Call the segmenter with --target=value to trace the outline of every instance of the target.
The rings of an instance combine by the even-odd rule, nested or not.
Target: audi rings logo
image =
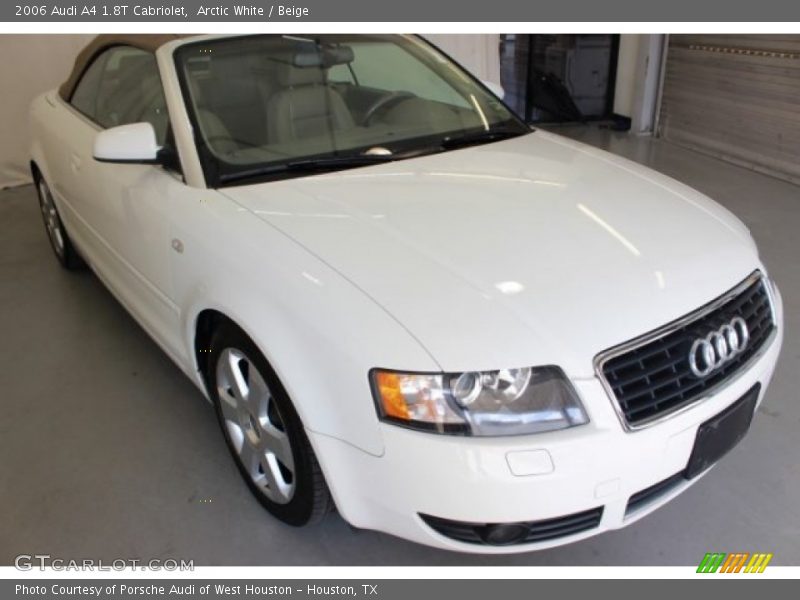
[[[694,375],[699,378],[703,378],[722,366],[727,362],[744,351],[749,341],[749,332],[747,324],[743,318],[737,316],[728,323],[704,337],[696,339],[693,343],[689,355],[689,366]]]

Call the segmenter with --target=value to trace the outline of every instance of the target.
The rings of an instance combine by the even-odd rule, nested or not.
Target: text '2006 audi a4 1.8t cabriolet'
[[[79,55],[73,73],[59,89],[32,103],[32,168],[50,241],[61,264],[70,269],[87,264],[162,348],[214,404],[228,446],[247,485],[271,514],[295,526],[317,521],[334,507],[353,526],[378,530],[440,548],[477,552],[527,551],[566,543],[632,523],[684,491],[743,437],[774,370],[782,339],[782,302],[746,227],[726,210],[687,186],[624,159],[528,126],[503,105],[498,87],[482,83],[420,37],[392,35],[261,35],[253,36],[99,36]]]

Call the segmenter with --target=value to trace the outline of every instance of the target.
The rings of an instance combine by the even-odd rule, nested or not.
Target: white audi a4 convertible
[[[214,404],[227,444],[248,486],[270,513],[293,526],[316,522],[334,507],[353,526],[378,530],[432,546],[470,552],[517,552],[563,544],[630,524],[686,490],[743,437],[770,380],[782,341],[782,302],[746,227],[728,211],[685,185],[624,159],[525,125],[490,89],[419,37],[387,35],[251,36],[100,36],[81,53],[68,81],[32,103],[32,168],[46,228],[57,258],[68,270],[87,264],[170,357]]]

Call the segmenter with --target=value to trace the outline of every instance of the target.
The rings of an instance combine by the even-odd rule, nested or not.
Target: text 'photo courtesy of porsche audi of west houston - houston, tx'
[[[349,523],[444,549],[490,553],[528,551],[563,544],[628,525],[687,489],[744,436],[773,372],[782,342],[782,302],[745,225],[718,204],[675,180],[616,156],[526,125],[503,102],[500,87],[479,81],[421,37],[400,35],[100,36],[79,55],[72,74],[61,87],[33,101],[31,165],[48,234],[57,258],[69,270],[87,265],[214,405],[226,442],[246,484],[271,515],[296,526],[317,522],[334,508]]]

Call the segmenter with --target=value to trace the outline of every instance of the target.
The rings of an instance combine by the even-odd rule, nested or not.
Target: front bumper
[[[385,449],[382,456],[372,456],[338,439],[308,432],[341,515],[355,527],[378,530],[427,545],[458,551],[486,553],[524,552],[565,544],[631,524],[681,493],[701,477],[688,480],[673,476],[684,470],[691,455],[698,426],[735,402],[756,384],[761,383],[760,403],[777,361],[783,336],[781,298],[776,294],[777,331],[769,346],[747,370],[705,400],[655,426],[632,432],[624,431],[606,391],[598,379],[572,380],[590,416],[590,424],[566,430],[530,436],[498,438],[469,438],[417,432],[381,423]],[[466,543],[441,534],[422,519],[421,514],[451,521],[474,523],[514,523],[557,519],[599,508],[603,511],[597,525],[579,532],[541,541],[504,546]],[[669,484],[644,497],[639,493],[667,480]]]

